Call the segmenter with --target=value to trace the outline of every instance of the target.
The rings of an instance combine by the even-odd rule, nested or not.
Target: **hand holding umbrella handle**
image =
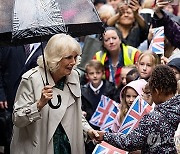
[[[59,95],[57,95],[58,99],[58,103],[55,105],[52,104],[51,100],[48,101],[48,105],[53,109],[58,109],[60,107],[61,103],[61,96]]]
[[[41,41],[41,45],[42,53],[44,68],[46,81],[46,85],[49,85],[48,80],[46,66],[45,58],[44,53],[43,45],[42,44],[42,39]],[[51,100],[48,101],[48,105],[53,109],[58,109],[60,107],[61,103],[61,96],[59,95],[57,95],[58,99],[58,103],[55,105],[52,104]]]

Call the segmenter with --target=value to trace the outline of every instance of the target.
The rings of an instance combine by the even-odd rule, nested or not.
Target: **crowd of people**
[[[30,44],[31,53],[27,55],[26,45],[10,47],[0,47],[0,115],[7,113],[9,116],[4,123],[0,123],[0,154],[91,154],[97,144],[104,141],[116,147],[127,151],[132,154],[143,153],[180,153],[180,63],[180,2],[175,0],[173,2],[162,0],[96,0],[92,0],[94,5],[104,26],[104,32],[99,35],[84,36],[86,39],[80,42],[81,38],[74,38],[67,34],[57,34],[53,36],[46,42],[34,44]],[[118,103],[118,111],[111,128],[109,132],[102,130],[97,126],[90,123],[90,119],[96,110],[101,99],[102,94]],[[138,127],[134,129],[128,134],[122,134],[118,132],[125,117],[134,101],[138,96],[146,101],[153,109],[151,112],[143,116],[139,123]],[[150,43],[153,38],[153,28],[164,26],[164,53],[160,55],[150,50]],[[88,52],[93,44],[88,44],[88,49],[86,42],[89,38],[99,41],[93,54]],[[158,142],[149,142],[149,137],[154,134],[159,137]],[[90,55],[88,59],[82,59],[85,63],[81,65],[80,57],[85,54]],[[44,49],[44,54],[42,54],[42,46]]]

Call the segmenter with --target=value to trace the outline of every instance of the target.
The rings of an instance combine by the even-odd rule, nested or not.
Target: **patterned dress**
[[[63,128],[61,123],[60,122],[53,136],[54,152],[54,154],[71,154],[71,149],[69,140],[65,132],[64,128]],[[64,86],[64,84],[65,78],[63,78],[57,82],[55,86],[57,88],[61,90],[63,90]]]

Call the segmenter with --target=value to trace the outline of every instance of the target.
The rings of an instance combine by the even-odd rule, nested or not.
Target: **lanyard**
[[[116,73],[114,70],[112,63],[112,60],[109,56],[109,61],[110,73],[112,78],[113,84],[114,82],[116,86],[116,84],[115,77]],[[116,72],[117,70],[118,68],[124,65],[123,56],[121,52],[120,52],[117,66],[116,67]]]

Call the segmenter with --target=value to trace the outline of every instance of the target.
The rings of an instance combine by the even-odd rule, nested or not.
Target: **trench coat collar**
[[[77,79],[77,75],[75,78],[75,74],[76,74],[78,73],[74,70],[73,69],[70,75],[66,77],[66,79],[65,83],[66,81],[65,85],[66,83],[69,87],[71,91],[76,97],[80,97],[80,92],[76,90],[77,87],[75,86],[79,85],[79,79]],[[47,71],[47,75],[48,81],[50,85],[55,86],[55,83],[49,71]],[[40,73],[43,80],[44,84],[46,84],[45,72],[44,69],[39,67],[38,69],[40,70]]]
[[[76,72],[76,74],[78,73],[74,70],[72,70],[71,74],[68,76],[67,77],[66,82],[64,88],[64,90],[62,91],[56,88],[57,89],[53,91],[54,98],[53,96],[52,102],[56,102],[54,104],[58,102],[56,95],[60,94],[62,100],[60,108],[56,109],[51,109],[47,104],[46,107],[48,111],[48,135],[48,142],[49,144],[57,127],[62,120],[63,117],[66,112],[67,108],[74,103],[75,103],[75,101],[74,97],[80,97],[81,93],[80,92],[80,86],[78,78],[78,75],[75,75]],[[54,80],[53,80],[51,75],[49,71],[47,71],[47,75],[49,84],[53,86],[55,86]],[[39,68],[41,76],[45,83],[45,76],[44,69],[40,68]],[[79,85],[79,89],[78,87]],[[69,92],[70,90],[70,94]],[[72,96],[73,94],[73,98]]]

